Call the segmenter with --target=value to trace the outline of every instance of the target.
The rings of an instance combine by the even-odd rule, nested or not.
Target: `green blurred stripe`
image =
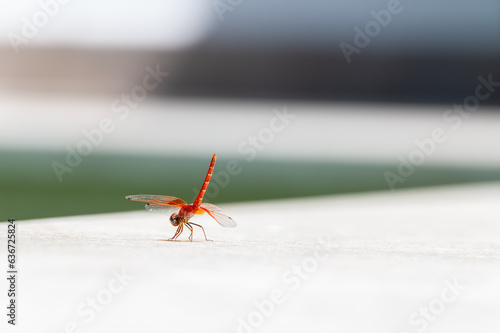
[[[212,157],[194,158],[175,156],[158,157],[96,154],[84,157],[83,162],[70,173],[63,175],[63,182],[59,182],[51,166],[52,161],[64,162],[65,154],[30,152],[0,151],[0,222],[12,217],[21,220],[37,218],[135,210],[142,210],[143,204],[126,200],[124,195],[141,193],[175,195],[191,203],[195,196],[194,188],[200,188]],[[300,161],[264,160],[247,161],[243,159],[237,161],[242,169],[241,173],[230,178],[227,186],[220,186],[224,180],[220,172],[226,168],[229,160],[219,155],[212,181],[207,192],[207,201],[216,203],[298,197],[382,190],[389,190],[383,175],[386,170],[395,171],[397,166],[326,162],[318,163]],[[447,168],[420,166],[399,188],[485,181],[500,180],[500,171],[495,169]],[[219,188],[219,193],[214,195]]]

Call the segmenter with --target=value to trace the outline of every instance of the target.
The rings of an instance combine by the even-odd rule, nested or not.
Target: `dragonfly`
[[[173,226],[178,227],[173,237],[169,239],[173,241],[177,239],[183,231],[184,226],[190,230],[189,241],[193,241],[193,226],[199,226],[203,231],[206,241],[210,241],[207,237],[204,229],[201,225],[191,222],[190,219],[196,215],[209,216],[224,227],[236,227],[235,221],[224,213],[222,209],[214,204],[206,203],[202,203],[203,197],[207,189],[212,176],[217,156],[214,153],[203,184],[196,198],[192,204],[188,204],[183,200],[173,196],[158,195],[142,194],[126,196],[126,199],[143,202],[147,202],[145,209],[149,211],[163,214],[170,215],[169,221]]]

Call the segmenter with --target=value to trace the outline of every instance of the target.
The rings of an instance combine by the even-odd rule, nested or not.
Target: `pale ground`
[[[167,217],[145,211],[27,221],[18,224],[19,299],[18,326],[8,328],[8,332],[62,332],[66,331],[95,332],[371,332],[498,332],[500,303],[500,183],[330,197],[225,205],[226,210],[238,223],[238,228],[226,229],[209,220],[203,222],[211,242],[165,242],[176,231],[167,221]],[[6,256],[6,228],[4,223],[0,232],[2,258]],[[3,277],[0,284],[4,313],[6,301],[6,281]],[[417,312],[430,307],[428,320]],[[239,327],[242,319],[258,327]],[[1,331],[5,333],[6,317],[2,313]],[[201,230],[195,230],[195,239],[202,240]],[[126,276],[120,282],[114,277],[124,272]],[[269,305],[277,296],[279,304]],[[458,283],[458,289],[448,287]]]

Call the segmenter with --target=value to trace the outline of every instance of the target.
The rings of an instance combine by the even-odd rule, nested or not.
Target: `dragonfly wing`
[[[147,204],[145,207],[146,210],[153,212],[170,216],[171,214],[178,213],[180,209],[180,207],[176,206],[163,205],[159,205]]]
[[[221,226],[226,227],[236,227],[236,223],[233,219],[226,215],[221,213],[222,210],[218,207],[214,205],[206,203],[202,203],[199,208],[209,215],[217,221]],[[215,210],[213,210],[209,208],[213,208]]]
[[[219,207],[213,204],[207,203],[203,203],[199,206],[202,208],[208,209],[208,210],[216,212],[221,212],[223,211],[222,208]]]
[[[145,202],[149,203],[153,205],[164,205],[179,206],[186,205],[186,202],[181,199],[178,198],[173,196],[155,195],[145,194],[140,194],[138,195],[130,195],[126,196],[126,199],[137,201]]]

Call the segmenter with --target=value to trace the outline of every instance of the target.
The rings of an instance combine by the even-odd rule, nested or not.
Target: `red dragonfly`
[[[235,227],[237,223],[228,216],[222,213],[222,209],[215,205],[208,203],[202,203],[203,197],[207,189],[212,176],[216,159],[216,153],[213,156],[202,187],[193,204],[189,205],[181,199],[171,196],[142,194],[126,196],[126,199],[136,201],[147,202],[145,208],[149,211],[170,215],[170,221],[172,225],[177,227],[177,231],[170,240],[175,240],[182,232],[185,225],[191,232],[188,240],[193,241],[193,225],[200,227],[203,231],[206,240],[208,241],[204,228],[200,225],[189,221],[194,215],[203,215],[207,214],[218,222],[222,227]]]

